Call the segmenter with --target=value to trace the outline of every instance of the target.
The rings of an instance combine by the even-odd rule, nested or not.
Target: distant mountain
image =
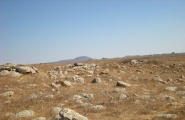
[[[64,63],[77,62],[82,62],[91,60],[95,60],[94,59],[86,56],[82,56],[72,59],[62,60],[55,62],[52,63]]]

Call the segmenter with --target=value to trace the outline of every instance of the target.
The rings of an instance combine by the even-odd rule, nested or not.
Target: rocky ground
[[[159,120],[168,119],[185,120],[185,55],[161,55],[157,56],[139,57],[130,59],[122,58],[91,61],[82,63],[60,64],[45,64],[27,65],[7,64],[0,66],[0,119],[3,120],[60,120],[134,120]]]

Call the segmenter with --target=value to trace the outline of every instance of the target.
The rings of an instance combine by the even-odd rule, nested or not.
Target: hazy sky
[[[0,64],[9,62],[18,63],[35,63],[56,61],[64,59],[74,58],[80,56],[88,56],[94,58],[100,58],[105,57],[109,58],[116,57],[122,57],[128,55],[135,55],[156,54],[176,52],[185,52],[185,0],[0,0]]]

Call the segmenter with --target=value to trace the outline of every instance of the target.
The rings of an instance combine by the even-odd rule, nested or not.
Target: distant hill
[[[52,63],[64,63],[77,62],[82,62],[91,60],[95,60],[94,59],[86,56],[82,56],[72,59],[62,60],[54,62]]]

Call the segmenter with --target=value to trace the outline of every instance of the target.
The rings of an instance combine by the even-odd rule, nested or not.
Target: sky
[[[94,58],[106,58],[123,57],[129,55],[141,55],[156,54],[185,52],[185,0],[0,0],[0,64],[9,63],[31,64],[36,63],[54,62],[55,61],[74,58],[80,56],[88,56]]]

